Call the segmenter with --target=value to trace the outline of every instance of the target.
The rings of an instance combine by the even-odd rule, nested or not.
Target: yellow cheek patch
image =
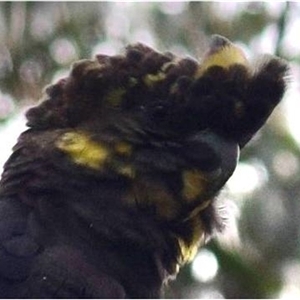
[[[196,199],[204,192],[207,184],[207,181],[203,174],[199,171],[195,170],[188,170],[183,172],[182,177],[183,186],[182,195],[188,202],[192,201]]]
[[[170,192],[166,190],[164,186],[159,183],[154,183],[144,179],[140,176],[136,176],[136,180],[133,181],[132,190],[127,194],[126,201],[129,205],[145,207],[148,207],[154,210],[157,217],[159,217],[159,220],[171,220],[175,218],[180,212],[181,207],[179,203],[174,200],[173,196]]]
[[[236,46],[232,44],[230,44],[223,47],[217,51],[213,53],[207,55],[207,56],[203,61],[199,69],[196,73],[195,78],[199,78],[206,71],[211,67],[218,66],[216,67],[228,68],[233,65],[238,64],[248,67],[248,62],[244,54],[241,49]]]
[[[56,146],[61,150],[69,155],[73,162],[80,165],[90,168],[98,170],[102,168],[104,163],[107,159],[109,155],[108,149],[104,146],[92,140],[87,134],[80,132],[72,131],[74,132],[67,132],[56,142]]]

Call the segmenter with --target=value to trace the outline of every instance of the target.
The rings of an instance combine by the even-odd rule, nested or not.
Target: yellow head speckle
[[[144,83],[149,87],[153,87],[157,82],[162,81],[166,78],[166,74],[163,72],[161,71],[156,74],[149,74],[145,75],[144,79]]]
[[[108,149],[103,145],[92,140],[87,134],[82,132],[72,131],[73,132],[68,132],[59,138],[55,145],[61,150],[69,155],[73,162],[80,165],[90,168],[95,169],[101,169],[104,163],[107,159],[109,155]]]
[[[97,61],[89,59],[83,59],[74,63],[72,67],[72,74],[76,76],[78,75],[82,76],[86,76],[89,72],[99,72],[103,67],[104,66],[100,64]]]
[[[175,67],[177,64],[176,62],[172,61],[170,62],[168,62],[164,63],[162,67],[161,66],[161,70],[164,72],[167,72],[169,68]]]
[[[204,175],[200,171],[196,170],[188,170],[183,172],[182,177],[183,185],[182,196],[188,201],[192,201],[196,199],[203,193],[206,187],[207,181]]]
[[[196,73],[196,78],[200,77],[203,73],[211,67],[216,66],[224,68],[228,68],[233,65],[238,64],[248,67],[248,62],[242,50],[238,47],[225,38],[218,36],[214,36],[211,42],[210,48],[207,54],[199,68],[199,69]]]

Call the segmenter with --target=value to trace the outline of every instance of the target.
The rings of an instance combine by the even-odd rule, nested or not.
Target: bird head
[[[146,133],[154,139],[181,140],[195,133],[211,130],[238,143],[249,133],[254,134],[262,125],[283,96],[286,83],[287,63],[276,57],[269,57],[262,59],[260,65],[251,66],[241,49],[222,36],[214,35],[211,40],[208,50],[200,62],[190,58],[180,58],[171,53],[160,53],[142,44],[127,46],[124,54],[115,56],[99,55],[95,59],[76,62],[71,69],[70,75],[47,88],[45,101],[39,106],[27,112],[28,126],[41,129],[75,127],[92,127],[94,131],[119,130],[125,135],[138,137]],[[259,127],[244,124],[253,114],[253,110],[265,105],[265,115],[259,116],[262,120]]]
[[[46,99],[38,106],[29,110],[27,114],[28,126],[37,131],[66,130],[66,134],[57,144],[60,149],[70,154],[76,162],[94,168],[106,162],[112,151],[130,162],[121,166],[113,167],[123,174],[134,177],[136,173],[155,172],[170,173],[197,170],[197,174],[187,181],[186,186],[192,184],[192,191],[186,194],[199,196],[203,200],[212,196],[221,189],[235,169],[240,150],[263,125],[284,94],[286,84],[287,64],[281,59],[271,56],[263,58],[259,64],[251,65],[240,48],[223,37],[217,35],[212,37],[208,51],[200,62],[190,58],[180,58],[171,53],[160,53],[143,44],[129,45],[124,54],[115,56],[97,55],[95,59],[76,62],[71,69],[69,76],[48,87],[45,91]],[[198,188],[193,192],[195,186],[200,186],[205,181],[205,189]]]

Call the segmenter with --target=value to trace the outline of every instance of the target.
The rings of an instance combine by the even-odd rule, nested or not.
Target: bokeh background
[[[291,66],[290,85],[285,97],[268,122],[242,153],[238,168],[219,198],[220,207],[225,205],[228,217],[227,228],[223,234],[219,234],[199,252],[194,262],[183,268],[176,281],[170,283],[165,298],[263,298],[300,299],[300,174],[299,169],[300,149],[300,86],[300,4],[296,2],[273,2],[56,2],[0,2],[0,169],[10,153],[11,148],[20,132],[25,129],[24,111],[40,99],[44,86],[65,75],[74,61],[84,58],[91,58],[97,53],[114,54],[121,51],[126,44],[139,41],[163,51],[172,51],[178,55],[201,59],[211,35],[217,33],[225,36],[239,45],[251,60],[263,53],[275,54],[288,60]]]

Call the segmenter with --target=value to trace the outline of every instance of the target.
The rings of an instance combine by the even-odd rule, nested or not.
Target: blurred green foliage
[[[105,2],[0,2],[0,120],[9,119],[13,109],[32,103],[40,98],[45,85],[63,75],[73,62],[79,59],[92,57],[97,52],[117,52],[128,43],[140,41],[151,45],[163,51],[169,50],[181,55],[202,56],[211,34],[218,33],[238,43],[248,52],[257,55],[267,44],[267,51],[290,60],[294,70],[299,72],[300,48],[290,42],[290,34],[297,23],[297,16],[300,12],[300,6],[295,3],[283,2],[159,2],[127,3]],[[215,240],[207,245],[207,249],[216,255],[219,266],[218,274],[211,280],[202,282],[195,278],[190,265],[183,268],[176,281],[170,283],[166,297],[179,298],[223,297],[228,298],[263,298],[278,297],[291,288],[300,294],[300,261],[299,256],[300,226],[300,201],[299,148],[285,124],[283,108],[281,107],[242,154],[241,161],[262,170],[266,179],[258,177],[261,183],[249,193],[227,193],[234,200],[239,212],[238,224],[239,236],[233,245]]]

